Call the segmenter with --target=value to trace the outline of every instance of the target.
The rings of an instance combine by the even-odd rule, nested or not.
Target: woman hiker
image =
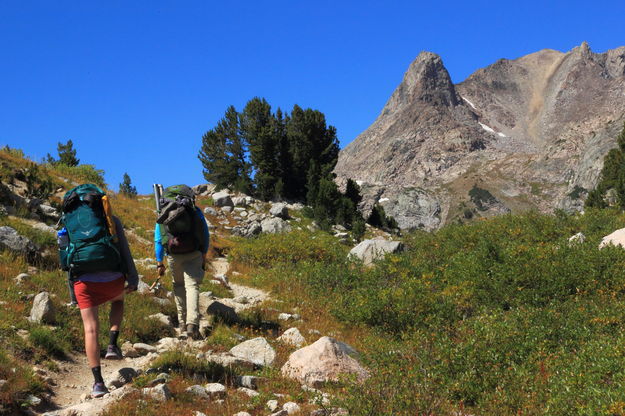
[[[63,222],[65,226],[59,233],[59,242],[61,250],[61,263],[64,268],[69,268],[73,287],[83,323],[84,329],[86,355],[94,377],[94,383],[91,394],[95,399],[109,393],[101,374],[98,313],[100,305],[111,302],[109,317],[109,343],[104,359],[122,359],[122,353],[117,343],[124,310],[124,295],[137,290],[138,276],[122,224],[117,217],[110,215],[107,198],[101,190],[94,186],[83,185],[68,192],[64,199],[64,213]],[[78,196],[75,201],[65,202],[74,190]],[[100,254],[96,261],[88,258],[92,253]],[[61,240],[63,235],[70,238],[62,245]],[[92,238],[85,240],[84,235]],[[107,255],[113,259],[107,261]],[[81,272],[72,272],[75,268]],[[89,197],[95,193],[95,198]],[[113,249],[102,248],[106,246]]]

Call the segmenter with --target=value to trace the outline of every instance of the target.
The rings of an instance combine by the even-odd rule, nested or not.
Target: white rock
[[[24,283],[29,280],[31,276],[29,274],[25,273],[20,273],[14,280],[16,284],[16,285],[20,285]]]
[[[157,352],[157,348],[153,346],[143,343],[136,343],[132,345],[134,346],[133,347],[139,354],[143,355],[154,352]]]
[[[354,374],[357,380],[362,381],[369,376],[368,371],[356,360],[349,355],[355,350],[343,343],[329,337],[322,337],[314,343],[306,347],[300,349],[292,353],[287,361],[281,369],[283,376],[294,379],[302,384],[306,384],[314,387],[318,387],[329,381],[338,381],[341,374]]]
[[[271,412],[275,412],[278,408],[278,401],[276,400],[268,400],[266,404],[267,407]]]
[[[129,367],[124,367],[114,372],[104,379],[110,380],[107,385],[109,388],[113,387],[118,388],[130,382],[139,375],[139,371],[137,369]]]
[[[211,399],[220,399],[225,398],[227,394],[227,390],[225,386],[219,383],[209,383],[204,386],[207,394],[208,394]]]
[[[259,366],[271,366],[275,359],[276,355],[275,351],[264,337],[259,337],[244,342],[232,348],[229,352],[233,355],[250,361]]]
[[[240,412],[239,412],[233,415],[234,416],[252,416],[251,414],[247,412],[242,411]]]
[[[244,387],[240,387],[236,390],[242,393],[247,395],[249,397],[255,397],[259,395],[259,393],[254,390]]]
[[[280,218],[276,217],[272,218],[266,218],[261,221],[261,228],[263,233],[267,233],[276,234],[289,232],[291,231],[291,227],[287,222]]]
[[[578,233],[570,237],[568,240],[569,245],[579,244],[583,244],[585,240],[585,235],[581,232]]]
[[[157,320],[166,326],[171,326],[172,324],[171,317],[162,313],[159,313],[148,316],[148,319],[152,319]]]
[[[232,207],[234,206],[233,202],[229,193],[225,191],[219,191],[221,192],[214,193],[212,196],[213,201],[215,206],[220,207]]]
[[[209,399],[210,397],[204,387],[199,385],[193,385],[185,389],[185,391],[195,396],[206,399]]]
[[[293,402],[288,402],[283,405],[283,410],[287,412],[289,415],[298,413],[301,411],[300,407],[297,403]]]
[[[403,250],[403,243],[396,241],[389,241],[378,239],[371,240],[364,240],[352,249],[348,255],[362,260],[365,265],[370,265],[375,261],[384,258],[385,255],[389,253],[395,253]]]
[[[52,302],[49,293],[44,291],[36,295],[34,299],[33,304],[29,318],[30,322],[41,323],[45,323],[54,324],[56,320],[55,310]]]
[[[298,328],[293,327],[286,330],[281,336],[276,339],[283,343],[299,348],[303,346],[307,342],[301,333]]]
[[[166,384],[160,384],[152,388],[143,388],[142,393],[158,401],[165,401],[169,400],[172,396],[170,391]]]
[[[620,246],[621,248],[625,248],[625,228],[617,230],[603,238],[599,246],[600,249],[608,245]]]

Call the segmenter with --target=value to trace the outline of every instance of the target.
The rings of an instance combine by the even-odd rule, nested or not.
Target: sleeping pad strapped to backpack
[[[166,188],[160,202],[162,211],[157,219],[157,223],[160,224],[161,236],[161,243],[169,254],[183,254],[192,252],[198,250],[200,246],[200,240],[198,235],[199,229],[196,221],[197,215],[195,211],[195,196],[193,190],[185,185],[177,185]]]
[[[64,195],[61,221],[67,230],[69,238],[69,246],[60,252],[61,266],[63,270],[69,270],[71,278],[75,278],[86,273],[108,271],[117,271],[124,272],[121,258],[117,243],[117,237],[108,199],[105,193],[97,185],[83,184],[70,190]]]

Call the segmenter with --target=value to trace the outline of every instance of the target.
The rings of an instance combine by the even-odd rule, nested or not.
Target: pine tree
[[[618,147],[610,150],[604,159],[604,165],[600,175],[600,179],[594,190],[590,191],[585,202],[585,207],[605,208],[607,205],[605,198],[609,190],[612,189],[616,192],[617,202],[622,209],[625,209],[625,123],[623,129],[617,138]]]
[[[80,160],[76,158],[76,151],[73,147],[73,143],[72,140],[68,140],[65,145],[58,141],[57,149],[59,157],[58,163],[64,165],[72,167],[78,166]]]
[[[138,194],[137,193],[136,187],[132,185],[131,180],[131,179],[127,173],[124,173],[123,180],[123,182],[119,184],[119,193],[125,195],[129,197],[134,197]]]
[[[249,147],[250,159],[254,167],[255,171],[254,183],[256,191],[256,195],[261,199],[268,200],[274,197],[276,184],[280,178],[279,159],[279,139],[275,134],[274,128],[275,122],[274,117],[271,113],[271,108],[265,99],[256,97],[247,103],[240,117],[242,138],[246,141]]]
[[[245,142],[241,135],[239,116],[234,107],[230,106],[226,111],[224,117],[220,120],[215,128],[206,132],[202,138],[202,146],[198,156],[204,168],[203,173],[206,180],[216,185],[219,190],[227,187],[240,192],[251,193],[252,189],[252,182],[250,176],[252,168],[247,159],[247,151]]]
[[[352,201],[357,208],[362,200],[362,197],[360,193],[361,190],[359,185],[354,181],[349,177],[346,184],[345,196]]]

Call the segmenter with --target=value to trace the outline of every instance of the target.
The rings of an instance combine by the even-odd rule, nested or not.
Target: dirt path
[[[79,405],[90,394],[93,383],[93,378],[90,367],[84,354],[72,354],[67,361],[57,362],[60,370],[52,376],[54,384],[52,400],[54,404],[52,412],[62,414],[63,409]],[[269,298],[268,292],[238,284],[232,283],[229,285],[234,295],[232,299],[226,298],[220,300],[239,311],[258,305]],[[144,369],[145,362],[142,357],[137,358],[125,358],[121,360],[101,360],[102,372],[104,378],[107,383],[117,371],[125,367]],[[217,258],[211,264],[215,275],[221,275],[225,276],[229,269],[229,264],[226,258]],[[102,405],[97,407],[100,412],[110,400],[103,401]],[[243,303],[235,301],[240,299]]]

